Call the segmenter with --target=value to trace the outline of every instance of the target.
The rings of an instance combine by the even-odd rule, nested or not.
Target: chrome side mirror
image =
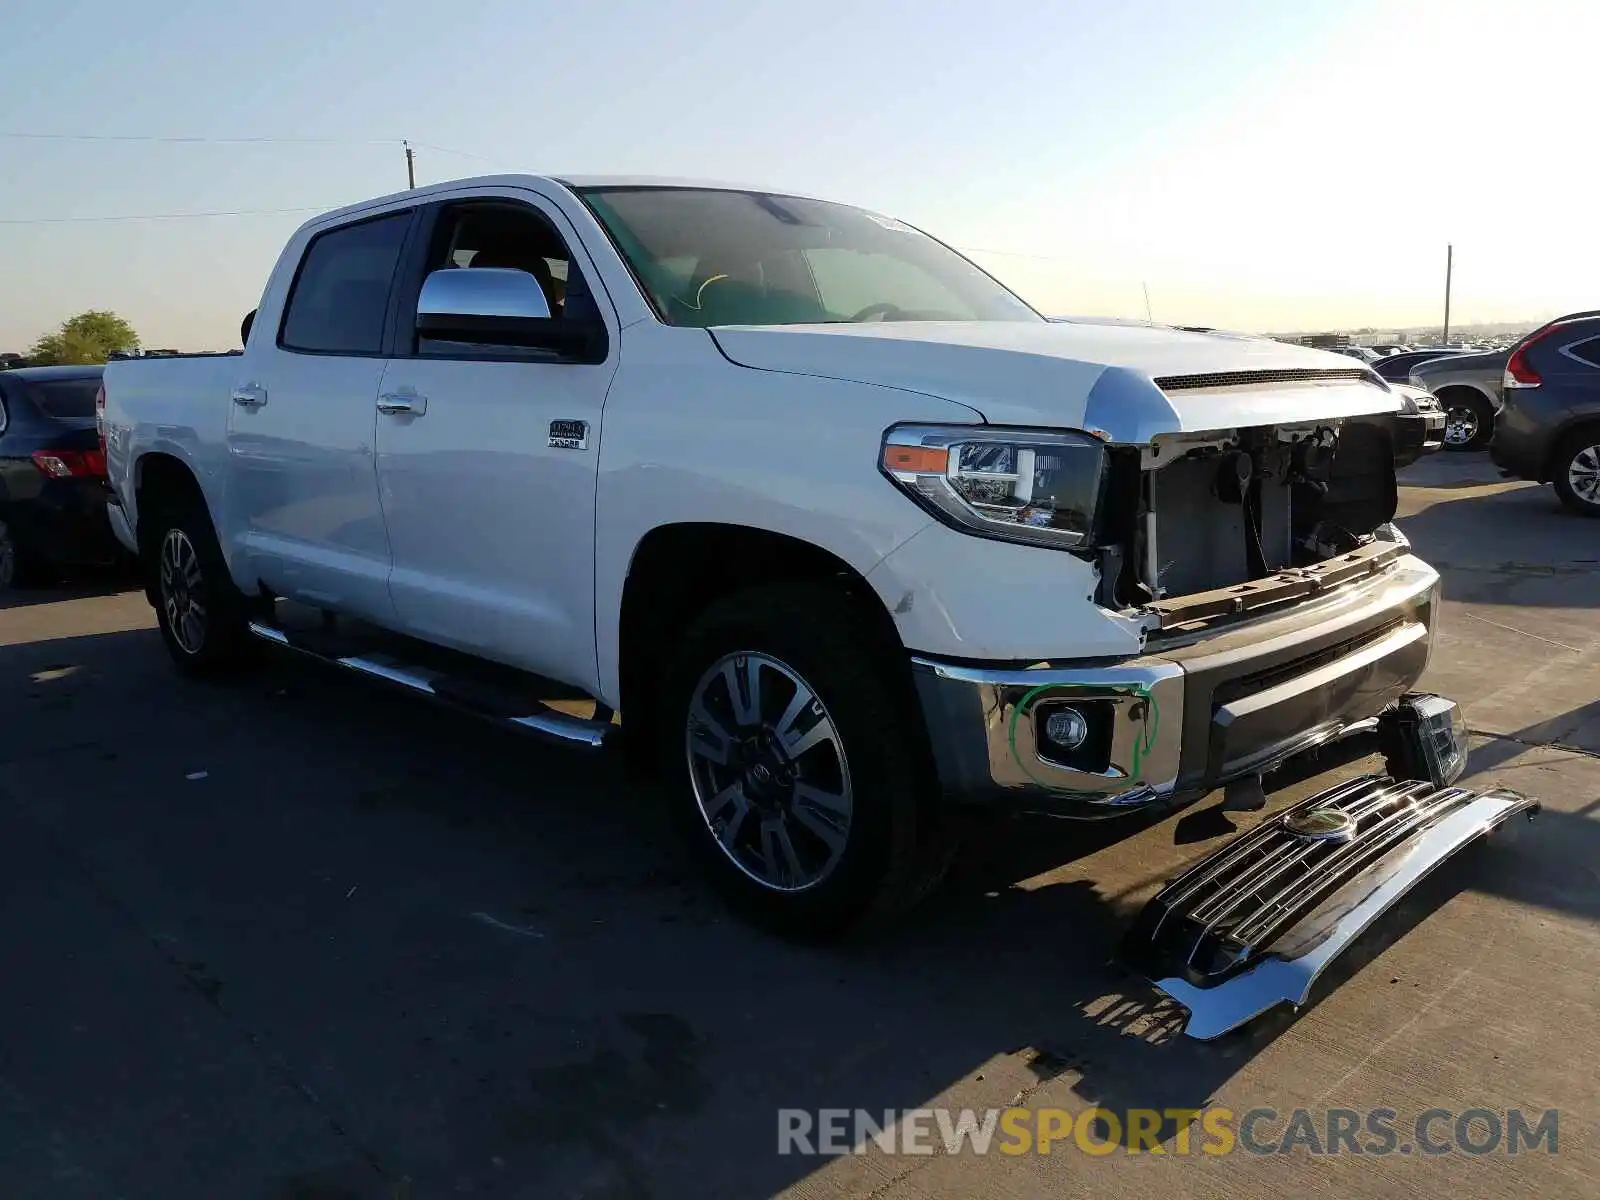
[[[428,318],[552,319],[547,295],[534,276],[519,269],[486,268],[453,268],[434,271],[426,277],[419,295],[417,311],[419,330]]]

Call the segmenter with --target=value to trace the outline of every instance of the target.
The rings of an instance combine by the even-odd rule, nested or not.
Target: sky
[[[960,247],[1047,313],[1145,316],[1161,321],[1266,331],[1439,323],[1446,244],[1455,245],[1454,321],[1528,320],[1600,304],[1596,75],[1600,75],[1600,5],[1590,0],[1031,0],[860,0],[778,4],[763,0],[465,0],[460,4],[283,0],[253,5],[154,0],[7,0],[0,10],[0,350],[19,350],[78,310],[107,307],[130,319],[149,347],[230,348],[286,237],[314,212],[404,188],[403,138],[414,142],[418,183],[507,171],[678,175],[750,182],[852,202],[905,219]]]

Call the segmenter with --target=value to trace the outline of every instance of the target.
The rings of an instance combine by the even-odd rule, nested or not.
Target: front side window
[[[316,236],[307,250],[291,292],[282,325],[280,343],[285,349],[337,354],[374,355],[381,353],[390,291],[411,217],[410,211],[335,229]]]
[[[457,268],[470,269],[486,267],[521,270],[534,276],[544,292],[552,316],[562,315],[571,267],[569,252],[563,240],[542,216],[524,205],[496,202],[461,205],[446,209],[437,227],[426,271]]]
[[[673,325],[778,324],[884,321],[1043,321],[1033,309],[964,257],[906,224],[851,206],[771,194],[694,188],[629,187],[579,189],[579,194],[602,223],[663,319]]]

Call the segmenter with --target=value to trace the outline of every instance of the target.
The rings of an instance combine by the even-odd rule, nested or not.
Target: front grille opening
[[[1298,657],[1281,664],[1230,680],[1218,686],[1213,693],[1213,704],[1218,706],[1266,690],[1354,653],[1381,640],[1406,624],[1408,618],[1398,617],[1316,651]]]

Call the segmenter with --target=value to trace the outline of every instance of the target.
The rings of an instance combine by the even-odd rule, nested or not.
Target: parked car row
[[[105,458],[96,428],[96,400],[103,368],[96,366],[22,368],[0,371],[0,590],[44,579],[63,567],[112,564],[123,554],[110,529],[106,511],[107,490]]]

